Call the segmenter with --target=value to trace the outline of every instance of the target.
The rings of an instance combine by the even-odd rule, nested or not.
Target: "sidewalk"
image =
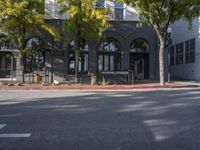
[[[166,85],[164,87],[160,86],[160,84],[156,82],[142,83],[137,83],[133,85],[115,85],[101,86],[97,86],[81,85],[83,86],[77,85],[67,85],[49,86],[34,85],[16,86],[0,86],[0,91],[8,91],[27,90],[77,90],[81,91],[82,90],[87,91],[94,90],[92,91],[99,90],[131,90],[154,89],[161,89],[168,88],[166,89],[181,88],[196,88],[200,87],[200,83],[196,84],[197,83],[185,82],[180,82],[176,81],[178,82],[166,83]]]

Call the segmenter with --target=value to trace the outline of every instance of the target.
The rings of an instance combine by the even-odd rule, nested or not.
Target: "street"
[[[196,150],[200,149],[200,89],[195,88],[193,89],[167,89],[157,90],[135,91],[97,91],[99,92],[91,91],[0,91],[0,150]]]

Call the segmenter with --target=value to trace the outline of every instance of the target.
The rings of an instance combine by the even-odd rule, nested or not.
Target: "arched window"
[[[87,73],[89,69],[89,47],[85,42],[83,39],[81,42],[81,51],[79,59],[79,72],[82,73]],[[74,45],[74,41],[72,41],[71,43],[70,41],[69,47],[68,60],[69,58],[68,65],[68,69],[69,67],[68,72],[70,74],[74,74],[75,72],[75,56]]]
[[[102,42],[98,50],[98,70],[101,71],[120,71],[121,69],[121,51],[119,42],[114,39],[107,39],[107,40]]]
[[[25,46],[26,46],[25,63],[25,73],[30,73],[36,71],[42,71],[44,69],[45,63],[45,54],[44,45],[42,41],[39,37],[33,37],[31,38],[27,41]]]
[[[0,32],[0,78],[5,78],[16,77],[16,59],[14,55],[13,56],[13,52],[16,52],[16,50],[14,50],[13,44],[9,39],[7,34],[3,32]]]
[[[145,40],[141,39],[137,39],[133,41],[132,40],[130,47],[130,52],[133,53],[149,53],[149,45],[148,44]]]

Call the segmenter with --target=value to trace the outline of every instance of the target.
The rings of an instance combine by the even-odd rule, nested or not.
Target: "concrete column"
[[[121,70],[124,71],[126,70],[127,72],[129,70],[130,62],[130,54],[129,49],[130,51],[129,46],[129,44],[127,43],[125,44],[122,45],[122,50],[121,65]]]
[[[16,58],[16,79],[18,82],[22,82],[22,67],[23,67],[21,63],[21,58],[22,60],[21,56],[20,56]]]

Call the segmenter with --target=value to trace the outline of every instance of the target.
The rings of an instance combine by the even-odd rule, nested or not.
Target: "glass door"
[[[134,62],[134,70],[135,78],[139,80],[143,80],[144,78],[144,60],[138,60]]]

